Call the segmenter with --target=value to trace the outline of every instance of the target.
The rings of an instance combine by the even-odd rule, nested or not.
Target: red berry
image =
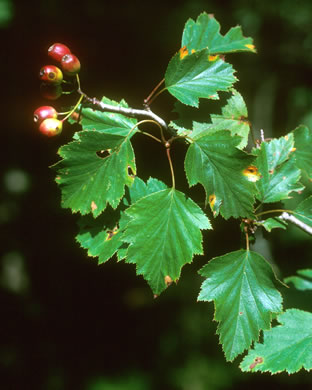
[[[45,82],[51,84],[56,85],[61,83],[63,79],[63,75],[61,70],[57,67],[53,65],[47,65],[43,67],[42,67],[39,74],[40,79]]]
[[[39,127],[39,131],[45,135],[51,137],[60,134],[62,131],[62,125],[63,125],[62,121],[59,120],[55,118],[48,118],[44,120],[43,121]]]
[[[71,54],[70,50],[66,45],[59,43],[55,43],[49,47],[48,51],[48,55],[55,60],[59,62],[60,62],[63,56],[67,54]]]
[[[61,64],[63,70],[65,74],[69,76],[73,76],[79,72],[81,67],[79,59],[74,55],[72,54],[67,54],[62,57]]]
[[[41,106],[34,111],[34,122],[38,123],[40,125],[42,121],[48,118],[52,118],[56,119],[57,117],[57,113],[55,109],[51,106]]]

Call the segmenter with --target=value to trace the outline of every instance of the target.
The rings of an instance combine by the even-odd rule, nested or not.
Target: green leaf
[[[307,312],[295,309],[290,309],[278,316],[278,322],[281,324],[268,331],[264,331],[264,340],[262,344],[256,343],[254,349],[250,350],[248,354],[243,360],[240,365],[241,371],[251,371],[270,372],[274,374],[284,371],[290,374],[297,372],[301,369],[312,370],[312,313]]]
[[[230,130],[232,135],[238,135],[243,138],[237,148],[243,149],[247,144],[248,140],[248,136],[250,129],[250,124],[248,120],[247,121],[248,115],[247,108],[243,99],[241,95],[237,91],[233,89],[232,92],[232,97],[227,101],[227,105],[222,108],[222,115],[218,115],[212,114],[211,117],[212,124],[210,129],[214,131],[221,130]]]
[[[290,193],[294,191],[298,192],[304,188],[299,182],[301,171],[296,166],[295,159],[290,155],[293,151],[294,144],[293,135],[289,134],[290,135],[267,142],[262,142],[260,149],[253,149],[253,153],[257,155],[256,165],[261,173],[261,179],[256,183],[259,193],[257,196],[262,203],[271,203],[290,198]]]
[[[259,224],[265,228],[268,232],[271,232],[272,229],[277,228],[281,228],[285,230],[287,226],[287,223],[277,217],[278,218],[269,218],[263,221],[257,221],[257,224]]]
[[[294,213],[295,217],[304,223],[312,228],[312,195],[304,200],[298,205],[294,211]]]
[[[305,291],[306,290],[312,290],[312,269],[303,269],[301,270],[297,270],[297,274],[300,276],[291,276],[284,279],[285,284],[286,283],[290,283],[294,284],[295,288],[299,290]]]
[[[308,127],[301,125],[293,131],[295,142],[295,147],[296,149],[294,153],[297,167],[304,171],[311,180],[312,178],[312,163],[311,165],[312,157],[312,147],[311,149],[312,141],[312,131]]]
[[[76,238],[82,247],[88,250],[89,257],[99,257],[99,264],[103,263],[110,259],[117,251],[121,252],[125,252],[128,246],[121,239],[124,228],[129,221],[129,217],[125,213],[123,209],[147,195],[161,190],[166,188],[165,184],[156,179],[150,178],[146,184],[140,178],[136,177],[132,185],[128,190],[126,195],[123,199],[123,207],[116,210],[108,208],[96,219],[90,215],[82,216],[78,222],[80,231]],[[119,260],[124,257],[119,254]]]
[[[182,136],[187,134],[191,137],[197,137],[201,132],[211,133],[222,130],[230,130],[232,135],[238,135],[241,137],[241,141],[237,148],[243,149],[247,145],[250,128],[250,124],[247,118],[248,116],[247,108],[241,95],[234,89],[230,90],[232,95],[227,101],[227,103],[222,109],[222,115],[212,114],[210,116],[212,124],[207,122],[207,109],[202,110],[202,108],[196,109],[183,105],[176,101],[174,112],[179,113],[179,119],[171,122],[172,127],[177,130],[178,134]]]
[[[214,301],[215,307],[215,320],[219,322],[217,330],[227,360],[231,361],[239,354],[250,347],[251,343],[259,338],[259,332],[263,329],[270,329],[272,313],[282,312],[282,298],[275,286],[276,279],[269,263],[259,254],[244,250],[239,250],[213,259],[198,272],[207,279],[203,282],[198,299],[200,301]]]
[[[80,233],[75,237],[82,247],[88,250],[88,256],[93,257],[98,257],[98,263],[100,264],[105,262],[111,258],[115,254],[118,249],[124,245],[123,241],[120,239],[121,237],[124,225],[128,222],[128,218],[120,218],[119,212],[108,212],[107,210],[95,220],[91,215],[82,216],[78,222]]]
[[[84,130],[96,130],[100,132],[119,135],[123,136],[127,136],[130,130],[134,127],[137,122],[137,120],[133,118],[130,118],[118,113],[103,112],[89,108],[83,108],[81,113],[82,117],[81,123]],[[111,100],[105,97],[103,97],[101,101],[106,104],[114,106],[128,107],[127,103],[123,100],[119,103]]]
[[[246,177],[245,170],[254,162],[254,157],[238,149],[237,146],[241,140],[239,136],[232,137],[229,131],[220,131],[215,133],[201,134],[193,140],[194,142],[189,146],[185,160],[185,169],[188,181],[190,186],[200,183],[204,186],[209,203],[214,214],[217,215],[220,211],[223,217],[227,219],[232,216],[236,218],[241,217],[252,217],[255,188],[254,184]]]
[[[201,209],[190,199],[180,192],[173,189],[165,189],[144,197],[131,206],[126,212],[131,219],[125,230],[122,240],[130,244],[127,253],[127,262],[136,264],[137,274],[142,275],[149,284],[154,294],[159,294],[173,281],[177,281],[180,276],[181,268],[187,263],[191,262],[194,254],[203,254],[201,229],[211,229],[210,222]]]
[[[78,211],[83,215],[92,212],[95,217],[101,214],[109,203],[113,208],[117,207],[125,192],[125,186],[131,186],[136,170],[134,153],[129,138],[118,135],[101,133],[96,131],[86,130],[78,133],[78,139],[68,144],[61,147],[58,153],[64,159],[53,166],[57,171],[57,176],[56,180],[60,187],[62,192],[62,206],[71,208],[74,213]],[[97,153],[102,151],[106,151],[107,156],[103,158],[99,157]]]
[[[184,56],[178,52],[171,60],[166,71],[165,78],[166,87],[171,94],[183,103],[191,106],[198,107],[199,102],[199,98],[203,98],[218,99],[218,95],[217,91],[228,91],[236,80],[232,66],[221,59],[210,58],[208,49],[203,49],[192,54]]]
[[[146,185],[143,180],[138,177],[136,177],[133,184],[129,189],[129,200],[127,203],[125,199],[125,204],[129,205],[133,204],[142,198],[155,192],[161,191],[162,190],[167,189],[167,187],[164,183],[159,180],[154,178],[150,178],[148,179]]]
[[[189,52],[193,50],[200,50],[204,48],[208,48],[210,53],[211,54],[237,52],[240,51],[256,52],[252,39],[243,37],[241,27],[238,26],[231,28],[225,36],[220,35],[220,25],[212,14],[203,13],[198,16],[196,21],[189,19],[186,24],[183,32],[182,41],[182,47],[186,46]]]

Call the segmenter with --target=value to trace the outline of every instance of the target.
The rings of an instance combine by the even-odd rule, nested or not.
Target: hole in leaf
[[[134,179],[135,178],[135,174],[130,166],[128,166],[128,176]]]
[[[110,149],[105,149],[107,150],[101,150],[96,152],[97,156],[104,159],[105,158],[109,156],[110,156]]]

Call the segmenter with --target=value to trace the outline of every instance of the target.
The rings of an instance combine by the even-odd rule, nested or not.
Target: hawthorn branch
[[[288,212],[284,212],[278,217],[281,219],[292,223],[304,231],[311,235],[312,235],[312,228],[308,225],[304,223],[297,218],[293,215],[286,213]]]
[[[95,98],[90,98],[80,90],[77,91],[84,97],[83,103],[88,107],[94,108],[100,111],[105,112],[110,112],[122,114],[129,117],[140,118],[146,118],[151,119],[155,121],[160,125],[163,130],[168,130],[168,126],[166,122],[160,117],[150,110],[150,108],[142,109],[137,109],[125,107],[106,104]]]

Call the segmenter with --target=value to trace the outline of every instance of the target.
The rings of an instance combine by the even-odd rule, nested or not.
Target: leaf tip
[[[250,51],[255,52],[256,52],[256,50],[255,45],[251,44],[245,44],[245,47],[249,49]]]

